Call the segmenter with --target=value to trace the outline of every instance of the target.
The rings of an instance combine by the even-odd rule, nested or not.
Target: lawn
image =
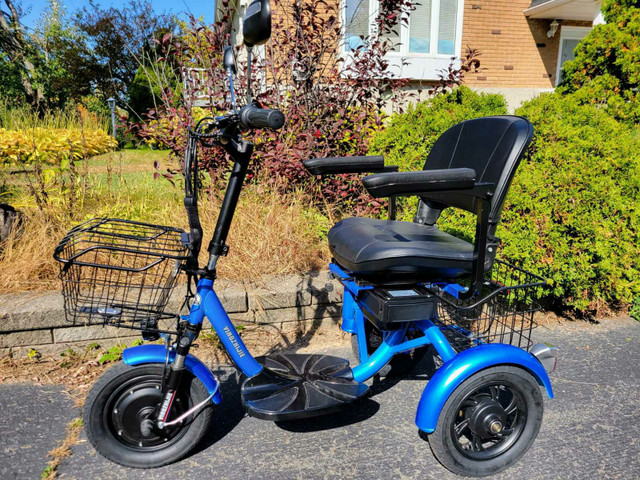
[[[58,289],[58,266],[51,256],[53,249],[68,229],[79,222],[95,217],[115,217],[173,226],[187,229],[188,225],[182,202],[183,197],[181,176],[177,175],[173,184],[161,176],[154,178],[154,162],[159,163],[159,171],[164,172],[169,167],[177,170],[178,164],[170,161],[168,152],[149,150],[123,150],[94,157],[76,164],[78,174],[73,186],[75,193],[70,193],[70,180],[61,178],[55,185],[46,185],[46,195],[38,200],[40,187],[33,172],[5,166],[0,169],[0,202],[12,205],[24,213],[24,228],[7,241],[0,252],[0,292]],[[228,240],[231,249],[228,258],[220,262],[219,276],[235,280],[249,280],[261,275],[274,275],[321,269],[327,264],[326,231],[330,221],[318,212],[303,193],[284,197],[257,184],[249,184],[243,191]],[[223,185],[215,185],[209,195],[204,194],[200,201],[200,212],[205,232],[204,249],[213,230],[223,193]]]

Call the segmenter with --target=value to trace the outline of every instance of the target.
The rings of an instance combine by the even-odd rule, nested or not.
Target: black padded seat
[[[533,127],[529,121],[521,117],[507,115],[478,118],[459,123],[445,131],[434,144],[425,162],[423,170],[439,171],[457,169],[472,169],[475,173],[475,184],[479,189],[482,185],[489,186],[491,195],[483,200],[462,187],[441,191],[425,189],[424,193],[418,193],[420,200],[415,222],[405,222],[364,218],[348,218],[337,223],[329,232],[329,246],[335,261],[358,277],[376,283],[410,283],[416,281],[450,280],[474,273],[481,282],[482,272],[473,272],[474,245],[439,230],[436,224],[442,210],[452,207],[462,209],[478,215],[478,206],[486,201],[486,220],[478,219],[478,227],[488,239],[477,246],[484,257],[484,271],[490,269],[495,258],[495,232],[507,192],[515,172],[533,135]],[[380,172],[377,183],[383,183],[390,176]],[[441,180],[452,180],[444,175]],[[456,172],[456,176],[466,172]]]
[[[471,274],[474,245],[439,230],[437,226],[406,222],[354,217],[345,219],[339,222],[329,231],[328,238],[331,253],[337,263],[362,278],[368,278],[373,281],[390,282],[398,281],[407,282],[418,279],[426,281],[441,279],[449,279]]]

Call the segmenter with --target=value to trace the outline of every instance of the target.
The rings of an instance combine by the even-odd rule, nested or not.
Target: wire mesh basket
[[[65,236],[55,250],[54,258],[60,262],[60,272],[66,320],[76,325],[107,325],[144,330],[161,331],[158,321],[177,317],[164,311],[176,282],[180,269],[187,256],[187,246],[183,240],[183,231],[176,228],[117,219],[100,218],[91,220],[75,227]]]
[[[432,292],[440,298],[438,316],[441,329],[454,348],[459,351],[483,343],[504,343],[528,350],[532,345],[531,334],[536,325],[534,321],[534,313],[540,309],[538,301],[539,294],[546,283],[543,278],[510,264],[496,260],[491,270],[486,274],[481,294],[466,300],[461,300],[437,287],[431,287]]]

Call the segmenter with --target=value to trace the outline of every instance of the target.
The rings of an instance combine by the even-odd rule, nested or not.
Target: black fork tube
[[[231,142],[225,147],[234,160],[234,164],[213,236],[208,248],[213,259],[225,254],[227,249],[225,242],[228,234],[239,197],[247,172],[253,149],[253,144],[242,140],[239,143]],[[210,261],[209,268],[212,271],[215,267]]]

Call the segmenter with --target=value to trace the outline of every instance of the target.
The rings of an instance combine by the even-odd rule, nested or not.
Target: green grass
[[[133,149],[129,149],[120,151],[108,153],[93,157],[89,161],[90,168],[95,169],[102,168],[106,169],[109,166],[116,166],[121,165],[123,169],[128,170],[132,169],[143,168],[152,173],[154,161],[158,161],[161,164],[167,165],[171,163],[174,167],[178,167],[175,162],[169,162],[169,150]]]
[[[182,205],[182,186],[181,177],[177,177],[174,185],[162,177],[154,178],[154,163],[158,161],[159,171],[164,172],[168,166],[177,168],[176,164],[170,163],[168,151],[139,150],[126,150],[97,156],[85,161],[78,162],[76,166],[84,183],[84,191],[77,206],[80,215],[76,219],[81,220],[98,216],[119,217],[142,221],[158,221],[170,217],[169,213]],[[35,201],[28,193],[31,171],[26,170],[16,171],[14,167],[0,167],[0,201],[11,204],[18,208],[35,208]]]

